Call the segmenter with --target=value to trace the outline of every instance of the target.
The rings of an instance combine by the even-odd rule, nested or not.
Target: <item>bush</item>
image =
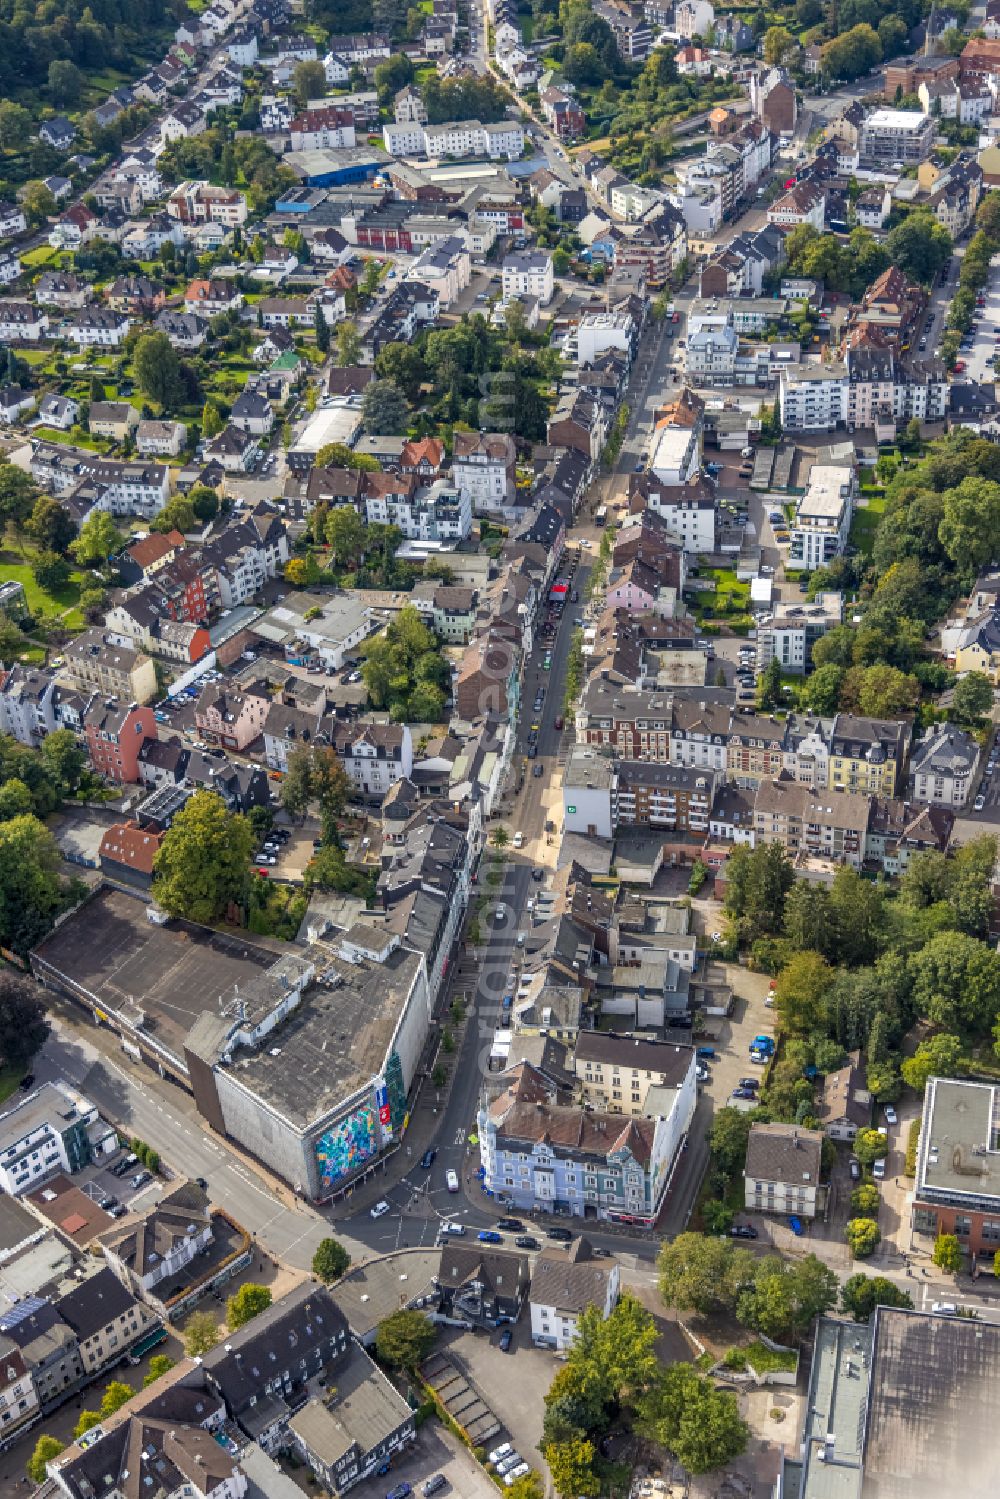
[[[905,1160],[904,1173],[909,1178],[915,1178],[917,1157],[919,1144],[921,1120],[918,1116],[912,1121],[909,1128]]]
[[[873,1252],[880,1240],[880,1232],[876,1221],[867,1217],[858,1217],[848,1222],[845,1233],[853,1258],[858,1259],[865,1258]]]
[[[859,1216],[872,1217],[877,1213],[880,1203],[880,1195],[877,1187],[872,1183],[863,1183],[851,1193],[851,1207]]]

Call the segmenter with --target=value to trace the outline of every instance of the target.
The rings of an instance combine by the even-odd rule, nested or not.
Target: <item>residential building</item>
[[[784,68],[772,68],[751,77],[749,88],[751,107],[772,134],[789,136],[794,133],[797,116],[795,86]]]
[[[584,1104],[612,1114],[626,1114],[632,1117],[654,1117],[659,1114],[669,1114],[679,1099],[682,1114],[696,1096],[694,1049],[690,1046],[611,1032],[581,1031],[577,1037],[572,1063],[578,1087]]]
[[[744,1205],[748,1212],[764,1212],[807,1219],[815,1218],[823,1205],[821,1182],[823,1132],[785,1123],[753,1123],[748,1137],[744,1175],[745,1183]]]
[[[104,698],[97,692],[85,708],[83,715],[83,729],[92,770],[112,782],[120,784],[138,783],[141,779],[138,757],[145,739],[158,739],[157,723],[152,708],[112,698]]]
[[[819,1097],[813,1111],[827,1136],[836,1141],[853,1143],[859,1129],[872,1127],[872,1099],[867,1087],[859,1051],[849,1052],[847,1061],[843,1067],[825,1075],[822,1081]]]
[[[813,857],[829,861],[846,863],[859,871],[866,857],[866,841],[870,812],[869,795],[840,790],[818,789],[782,776],[773,780],[760,782],[754,801],[754,826],[756,843],[778,843],[792,859]]]
[[[478,1127],[484,1186],[517,1210],[539,1209],[572,1217],[590,1216],[610,1221],[650,1226],[656,1222],[693,1116],[695,1098],[679,1094],[669,1117],[651,1120],[604,1113],[552,1102],[549,1085],[531,1065],[519,1062],[507,1075],[507,1086],[499,1096],[479,1108]]]
[[[616,1260],[595,1258],[588,1240],[581,1236],[568,1245],[543,1249],[533,1264],[530,1298],[531,1334],[535,1346],[550,1348],[559,1353],[565,1353],[576,1339],[580,1316],[588,1307],[597,1307],[605,1321],[616,1305],[620,1294],[620,1270]]]
[[[288,1425],[289,1445],[327,1492],[343,1495],[385,1468],[392,1460],[401,1458],[415,1438],[414,1411],[364,1350],[353,1341],[349,1344],[346,1358],[338,1362],[329,1387],[319,1391],[291,1416]]]
[[[803,675],[810,669],[813,645],[828,631],[840,625],[843,619],[843,596],[838,592],[817,593],[810,601],[783,600],[776,603],[771,612],[757,626],[757,669],[764,671],[772,660],[778,660],[783,672]]]
[[[262,733],[271,700],[262,684],[256,684],[245,691],[233,691],[222,682],[204,687],[195,707],[195,722],[198,730],[211,743],[242,752]]]
[[[437,1281],[438,1309],[445,1316],[470,1323],[478,1329],[517,1323],[529,1286],[528,1262],[526,1255],[488,1246],[456,1244],[447,1240],[442,1248],[440,1268]]]
[[[897,795],[902,784],[914,726],[909,720],[882,720],[838,713],[835,719],[831,737],[829,767],[829,785],[831,789],[888,797]]]
[[[7,1194],[14,1197],[35,1189],[56,1171],[73,1175],[94,1161],[113,1154],[119,1147],[113,1127],[101,1120],[96,1107],[83,1095],[63,1084],[45,1083],[9,1105],[0,1115],[0,1183]]]
[[[553,264],[551,255],[545,251],[526,251],[509,254],[503,262],[502,277],[502,287],[504,299],[519,298],[531,298],[546,306],[552,299],[554,288]]]
[[[75,1334],[84,1380],[120,1363],[130,1350],[159,1326],[159,1318],[151,1309],[135,1299],[126,1287],[119,1282],[110,1269],[102,1267],[60,1298],[56,1304],[59,1315]]]
[[[146,892],[151,888],[156,857],[165,834],[134,822],[115,823],[103,833],[99,850],[100,871],[109,879]],[[139,754],[139,779],[146,784],[144,752],[147,746],[158,745],[158,740],[144,739]]]
[[[790,555],[795,565],[811,571],[822,567],[842,552],[847,542],[854,508],[855,478],[853,469],[831,464],[814,464],[810,470],[805,494],[797,501],[795,518],[792,524],[792,539]]]
[[[862,163],[870,166],[901,163],[905,166],[915,165],[924,160],[931,152],[936,127],[933,118],[916,111],[892,109],[876,109],[866,116],[861,129],[859,149]]]
[[[189,224],[214,223],[230,228],[240,226],[247,220],[247,197],[237,190],[220,187],[203,182],[185,181],[176,187],[166,202],[166,212],[170,217]]]
[[[474,514],[487,513],[513,503],[516,497],[516,448],[510,433],[456,432],[454,436],[452,480],[462,493],[468,495]]]
[[[932,726],[922,738],[913,744],[910,759],[910,789],[913,800],[958,809],[964,807],[975,778],[980,756],[980,746],[972,735],[952,725],[941,723]]]
[[[183,422],[164,420],[147,420],[139,422],[136,431],[136,449],[142,456],[175,457],[180,453],[186,441],[187,429]]]
[[[131,322],[129,316],[111,310],[83,309],[75,314],[64,327],[63,332],[65,337],[80,348],[98,347],[107,348],[117,348],[122,345],[130,330]]]
[[[91,435],[111,438],[116,441],[120,442],[130,438],[139,424],[140,412],[127,402],[91,402],[88,425]]]
[[[127,705],[131,703],[144,704],[150,702],[157,694],[156,676],[152,660],[145,653],[116,646],[100,628],[94,627],[69,642],[64,649],[65,666],[63,670],[74,686],[82,690],[91,689],[107,697],[115,697]]]
[[[357,792],[367,798],[382,798],[397,781],[410,776],[413,764],[412,741],[409,729],[406,725],[357,723],[352,725],[337,726],[332,735],[332,741],[340,759]]]

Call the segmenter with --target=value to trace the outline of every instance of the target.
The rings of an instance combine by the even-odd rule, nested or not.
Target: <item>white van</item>
[[[447,1190],[451,1193],[457,1193],[459,1190],[459,1182],[457,1174],[453,1169],[446,1172],[446,1182]]]

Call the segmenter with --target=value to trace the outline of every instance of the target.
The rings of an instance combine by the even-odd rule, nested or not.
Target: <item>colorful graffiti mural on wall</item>
[[[378,1153],[378,1122],[376,1110],[371,1105],[365,1105],[334,1125],[319,1138],[315,1146],[321,1193],[328,1191],[345,1178],[355,1173]]]

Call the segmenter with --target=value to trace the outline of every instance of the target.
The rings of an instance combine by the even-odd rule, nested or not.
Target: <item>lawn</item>
[[[16,563],[9,561],[10,553],[5,553],[0,560],[0,582],[15,580],[21,582],[24,588],[29,609],[32,615],[58,622],[70,631],[81,631],[86,623],[78,605],[80,592],[86,581],[86,575],[80,571],[73,572],[65,588],[53,593],[41,588],[35,579],[29,563]]]
[[[50,264],[59,259],[61,252],[47,245],[41,245],[21,255],[22,262],[29,267],[38,267]]]
[[[864,554],[870,555],[874,542],[875,533],[885,509],[885,495],[873,495],[865,506],[857,509],[853,518],[848,541]]]
[[[26,1069],[19,1067],[0,1068],[0,1103],[5,1102],[17,1088],[22,1079],[26,1076]]]

